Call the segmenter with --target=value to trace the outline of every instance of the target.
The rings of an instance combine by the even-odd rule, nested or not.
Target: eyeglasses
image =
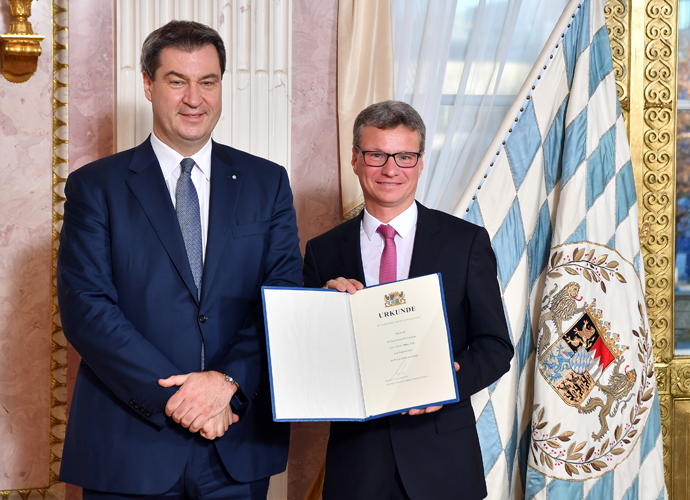
[[[363,155],[364,163],[369,166],[374,167],[381,167],[386,164],[389,158],[393,156],[396,165],[401,168],[411,168],[416,166],[422,153],[412,152],[400,152],[392,154],[378,151],[362,151],[358,146],[354,147]]]

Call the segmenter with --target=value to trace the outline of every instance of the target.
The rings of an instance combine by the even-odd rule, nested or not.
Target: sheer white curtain
[[[393,37],[395,70],[395,98],[411,104],[421,113],[427,127],[425,166],[417,191],[417,199],[429,207],[452,212],[468,182],[566,5],[568,0],[392,0]]]

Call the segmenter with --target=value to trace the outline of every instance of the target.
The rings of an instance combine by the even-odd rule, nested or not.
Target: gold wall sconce
[[[39,43],[46,37],[34,34],[31,23],[27,20],[31,15],[31,8],[32,0],[9,0],[12,18],[9,32],[0,36],[0,66],[2,70],[2,74],[9,82],[20,83],[27,81],[36,72],[38,59],[42,51]]]

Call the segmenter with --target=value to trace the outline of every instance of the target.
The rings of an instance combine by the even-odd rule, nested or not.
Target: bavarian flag
[[[516,351],[510,372],[491,387],[473,397],[490,498],[655,500],[666,498],[660,416],[651,337],[645,304],[644,271],[640,252],[637,203],[629,146],[619,102],[602,0],[578,0],[569,3],[531,75],[461,201],[455,214],[486,228],[492,237],[507,320]]]

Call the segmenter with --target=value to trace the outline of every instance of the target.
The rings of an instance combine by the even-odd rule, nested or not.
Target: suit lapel
[[[350,221],[347,230],[343,232],[342,237],[343,242],[340,248],[341,256],[345,271],[345,277],[351,277],[361,282],[366,285],[361,255],[360,234],[361,223],[363,216],[363,211],[355,219]]]
[[[436,262],[438,251],[441,242],[437,241],[441,228],[433,212],[417,202],[418,212],[418,216],[414,244],[409,273],[410,278],[422,276],[429,274],[435,273],[437,268]]]
[[[126,181],[134,195],[137,199],[165,249],[193,297],[197,301],[197,289],[194,281],[176,214],[159,164],[151,146],[149,139],[137,147],[129,168],[133,174]]]
[[[208,234],[203,277],[202,282],[202,296],[208,293],[220,261],[234,217],[242,183],[242,176],[240,171],[234,167],[235,161],[219,146],[214,141],[212,153],[211,181]]]

